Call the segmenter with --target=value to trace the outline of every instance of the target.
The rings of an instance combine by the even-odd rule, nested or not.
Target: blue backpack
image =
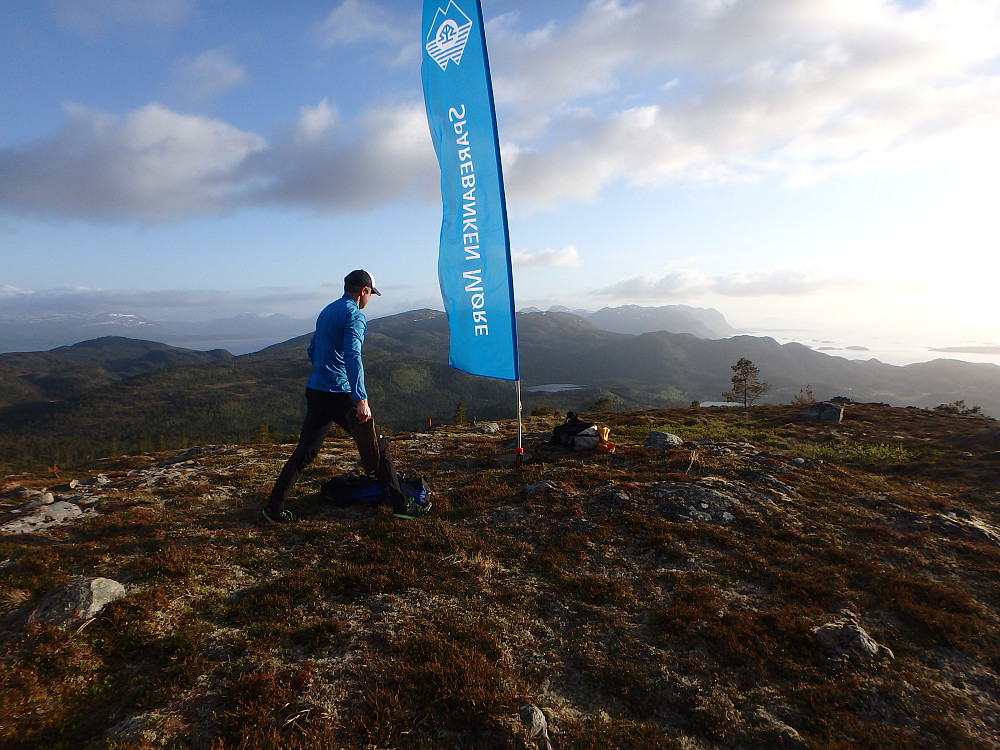
[[[321,498],[325,501],[341,507],[352,505],[392,505],[387,492],[375,478],[348,471],[321,484]],[[398,479],[400,488],[406,498],[425,502],[430,493],[430,487],[423,476],[410,479],[399,472]]]

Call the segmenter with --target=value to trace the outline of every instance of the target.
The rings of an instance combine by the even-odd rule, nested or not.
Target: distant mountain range
[[[765,401],[788,403],[808,385],[819,400],[839,395],[867,402],[889,402],[896,406],[930,407],[959,400],[978,405],[991,414],[1000,415],[1000,366],[943,359],[899,367],[872,360],[863,361],[828,355],[797,343],[780,345],[771,338],[740,335],[722,339],[705,339],[690,335],[658,331],[633,335],[601,330],[577,314],[554,312],[537,312],[518,314],[519,352],[523,385],[530,387],[548,384],[577,384],[576,401],[583,401],[592,394],[613,396],[624,407],[683,405],[696,401],[718,401],[731,386],[732,366],[741,356],[752,360],[772,387]],[[422,351],[444,361],[448,351],[447,321],[442,313],[425,310],[371,321],[369,340],[381,349],[417,356]],[[554,396],[547,394],[527,399],[532,403]]]
[[[224,351],[202,352],[113,336],[44,352],[0,355],[0,455],[64,451],[79,443],[94,451],[191,442],[244,442],[263,425],[271,432],[295,438],[303,411],[302,394],[310,368],[305,352],[310,336],[306,334],[250,354],[235,357]],[[808,389],[820,400],[838,396],[899,406],[932,407],[961,400],[989,415],[1000,415],[1000,366],[941,360],[902,367],[827,355],[796,343],[780,345],[771,338],[744,336],[708,340],[688,333],[649,332],[635,335],[602,330],[579,315],[561,312],[530,312],[517,315],[524,413],[537,409],[586,411],[600,399],[609,399],[614,409],[659,408],[720,400],[731,386],[732,366],[741,358],[751,359],[772,389],[761,401],[787,404]],[[460,402],[469,418],[495,419],[515,416],[515,393],[510,382],[470,376],[447,366],[449,335],[445,314],[431,310],[418,310],[370,321],[364,350],[369,392],[379,420],[392,430],[413,430],[429,422],[451,422]]]
[[[236,354],[250,353],[312,330],[315,318],[296,318],[280,314],[265,315],[246,313],[231,317],[198,322],[184,321],[152,321],[131,313],[102,313],[94,315],[71,312],[55,312],[43,314],[29,314],[0,318],[0,352],[19,352],[40,351],[107,336],[122,336],[161,342],[184,348],[201,349],[224,348]],[[647,307],[629,305],[616,308],[605,308],[596,312],[578,310],[573,312],[602,330],[634,334],[658,331],[693,334],[702,338],[720,338],[737,333],[717,310],[678,305]],[[552,311],[571,312],[565,308],[554,307]],[[533,307],[523,312],[538,312]]]
[[[717,310],[709,308],[696,308],[683,305],[675,305],[656,307],[645,307],[634,305],[627,305],[614,308],[604,308],[596,312],[581,316],[596,327],[606,331],[631,334],[637,334],[657,332],[684,333],[707,339],[725,338],[737,332]]]
[[[202,321],[152,321],[131,313],[111,313],[89,314],[69,312],[56,312],[43,314],[27,314],[0,318],[0,352],[24,352],[45,350],[106,336],[121,336],[168,343],[176,346],[195,349],[223,348],[241,353],[248,353],[312,329],[315,319],[299,319],[279,314],[262,315],[247,313],[231,317]]]

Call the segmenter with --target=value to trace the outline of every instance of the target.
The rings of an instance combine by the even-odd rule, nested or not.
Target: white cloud
[[[246,200],[262,204],[305,207],[325,212],[364,211],[376,208],[406,195],[431,195],[436,187],[436,162],[428,134],[423,105],[388,107],[369,111],[362,120],[359,137],[348,136],[348,127],[339,127],[327,105],[321,104],[316,110],[305,109],[292,129],[292,136],[277,139],[272,146],[247,160],[247,183],[257,185]],[[303,132],[311,134],[310,138],[301,137]]]
[[[323,99],[316,107],[301,107],[300,115],[294,126],[294,139],[300,143],[316,143],[332,134],[338,123],[338,113],[329,103],[327,99]]]
[[[68,107],[69,124],[48,139],[16,149],[0,149],[0,206],[11,212],[104,221],[164,222],[205,214],[217,214],[250,205],[267,204],[309,208],[325,212],[360,211],[375,208],[407,194],[433,195],[435,186],[435,164],[422,105],[391,107],[369,111],[359,125],[360,135],[352,135],[326,100],[315,106],[302,108],[299,118],[270,143],[258,135],[239,130],[215,119],[180,114],[158,104],[147,105],[121,118],[76,106]]]
[[[259,289],[236,291],[208,289],[154,290],[96,288],[78,286],[35,290],[27,290],[0,286],[0,318],[31,314],[59,312],[66,313],[95,314],[110,312],[125,312],[151,318],[205,318],[215,315],[233,315],[250,310],[284,312],[303,307],[310,310],[318,309],[329,300],[329,293],[321,289]]]
[[[505,17],[493,25],[493,72],[504,136],[509,192],[515,200],[548,206],[562,200],[590,200],[614,182],[651,187],[688,180],[717,182],[752,177],[814,179],[904,147],[933,147],[943,139],[958,145],[969,127],[988,122],[1000,127],[1000,46],[1000,4],[978,0],[932,0],[913,10],[885,1],[765,0],[739,3],[678,0],[655,3],[594,2],[571,24],[517,32],[515,19]]]
[[[651,274],[644,274],[633,278],[620,281],[610,286],[595,290],[591,294],[598,297],[628,297],[638,300],[669,300],[684,296],[696,297],[707,292],[712,284],[712,280],[698,271],[686,269],[672,272],[662,276]]]
[[[797,269],[775,269],[760,271],[741,271],[713,278],[710,288],[715,293],[727,296],[796,296],[813,294],[817,292],[834,289],[856,289],[863,286],[868,286],[868,283],[858,278],[842,275],[834,276],[812,271]]]
[[[204,52],[194,57],[185,57],[175,63],[171,72],[171,87],[180,93],[187,101],[202,102],[210,101],[223,92],[244,83],[246,79],[245,69],[233,60],[225,50],[216,49]]]
[[[23,298],[23,297],[32,293],[28,290],[22,289],[8,284],[0,285],[0,301]]]
[[[56,18],[63,26],[80,35],[92,37],[102,35],[115,28],[122,27],[134,29],[163,28],[167,29],[179,26],[190,14],[195,0],[57,0],[54,6]]]
[[[19,149],[0,149],[0,204],[18,212],[110,221],[133,220],[152,222],[218,211],[231,205],[233,192],[242,189],[236,172],[247,156],[265,145],[262,139],[213,119],[178,114],[158,104],[149,104],[121,118],[76,106],[68,107],[69,123],[53,137]]]
[[[580,265],[579,252],[575,246],[570,245],[560,250],[550,248],[534,253],[523,250],[511,251],[511,257],[512,265],[517,268],[546,267],[575,267]]]
[[[343,44],[358,44],[370,42],[393,44],[403,43],[412,34],[411,30],[400,24],[398,18],[398,13],[392,12],[378,4],[365,0],[344,0],[341,4],[332,10],[323,21],[314,29],[323,46],[333,46]]]
[[[756,271],[743,271],[713,276],[691,269],[682,269],[662,276],[648,274],[620,281],[610,286],[591,292],[597,297],[629,297],[641,301],[670,301],[685,297],[697,298],[712,295],[727,297],[789,297],[811,295],[820,292],[838,290],[857,290],[870,286],[871,282],[847,275],[832,275],[803,269],[776,269]]]
[[[511,13],[493,20],[489,28],[508,199],[520,209],[550,207],[564,201],[591,201],[616,185],[650,188],[693,181],[715,184],[767,178],[800,185],[838,172],[871,170],[905,158],[912,165],[924,154],[943,165],[976,158],[961,144],[971,131],[1000,128],[1000,4],[994,0],[930,0],[910,10],[887,0],[756,0],[752,2],[673,0],[645,3],[602,0],[589,3],[574,19],[521,30],[521,16]],[[153,103],[120,117],[75,106],[65,127],[44,140],[0,150],[0,210],[92,220],[162,221],[256,205],[305,207],[322,211],[365,211],[413,194],[436,199],[437,169],[417,91],[409,100],[346,116],[327,100],[302,108],[297,119],[270,139],[215,119],[183,115]],[[408,50],[413,34],[382,5],[362,0],[344,0],[325,18],[318,31],[327,46],[372,43]],[[182,62],[175,72],[194,98],[208,99],[245,79],[242,67],[218,48]],[[177,23],[191,10],[188,2],[102,0],[85,6],[92,17],[119,22],[151,15],[160,24]]]

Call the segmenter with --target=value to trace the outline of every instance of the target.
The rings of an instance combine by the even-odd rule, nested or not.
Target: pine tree
[[[732,390],[722,394],[726,401],[742,402],[743,408],[748,409],[761,396],[770,391],[770,384],[766,381],[759,380],[760,370],[749,360],[741,357],[736,364],[730,367],[734,373],[731,379]]]

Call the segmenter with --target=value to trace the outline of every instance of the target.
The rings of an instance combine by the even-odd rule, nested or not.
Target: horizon
[[[769,328],[747,328],[736,326],[719,311],[712,308],[697,308],[720,314],[733,332],[728,335],[708,338],[729,338],[740,336],[771,338],[781,345],[796,343],[826,355],[860,361],[877,360],[885,364],[900,366],[928,362],[940,359],[950,359],[977,364],[994,364],[1000,366],[1000,346],[982,347],[972,343],[951,348],[935,347],[915,338],[907,339],[896,336],[856,336],[852,334]],[[312,333],[313,318],[294,318],[277,314],[262,317],[282,317],[282,323],[288,326],[301,325],[300,333],[256,331],[239,331],[220,328],[206,332],[203,326],[210,323],[220,326],[228,322],[259,318],[254,313],[243,313],[227,318],[202,321],[149,320],[129,313],[104,313],[109,316],[139,318],[143,325],[152,325],[154,330],[123,327],[98,335],[64,334],[57,344],[39,343],[32,348],[9,348],[0,337],[0,354],[39,352],[109,336],[118,336],[161,343],[176,347],[202,351],[224,349],[235,356],[248,354]],[[443,310],[433,307],[423,307],[378,314],[370,310],[364,311],[369,321],[429,309],[444,315]],[[565,312],[592,315],[600,310],[556,309],[564,306],[555,305],[545,311],[530,307],[517,310],[518,314],[533,312]],[[42,334],[38,334],[34,341],[43,342]],[[199,326],[196,332],[185,327]],[[141,335],[141,330],[147,330],[150,336]]]
[[[1000,273],[991,203],[1000,179],[1000,155],[992,137],[1000,125],[1000,0],[851,0],[833,6],[820,0],[727,4],[483,0],[507,192],[516,309],[682,305],[717,309],[739,330],[792,332],[821,346],[890,346],[948,349],[1000,344],[993,286]],[[88,314],[124,309],[150,319],[220,319],[244,312],[313,319],[355,266],[370,269],[384,294],[372,316],[441,306],[436,264],[441,215],[438,170],[424,113],[420,76],[419,5],[353,0],[286,6],[251,4],[236,14],[206,0],[53,1],[11,5],[0,33],[0,59],[9,93],[0,100],[0,320],[61,310]]]

